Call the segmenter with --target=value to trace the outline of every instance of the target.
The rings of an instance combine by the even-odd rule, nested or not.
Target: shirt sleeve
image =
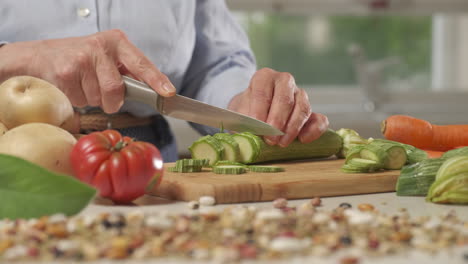
[[[250,47],[249,41],[246,34],[241,27],[236,21],[226,6],[225,1],[213,0],[198,0],[195,18],[196,34],[196,42],[191,62],[185,76],[181,91],[181,94],[222,108],[226,108],[233,97],[247,88],[251,78],[256,69],[255,59]],[[219,130],[196,124],[190,124],[197,130],[203,134],[212,134]]]

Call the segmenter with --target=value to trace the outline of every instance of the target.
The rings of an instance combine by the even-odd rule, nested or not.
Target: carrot
[[[429,158],[438,158],[442,156],[445,152],[443,151],[426,150],[424,150],[428,155]]]
[[[387,139],[411,145],[420,149],[440,151],[446,151],[460,146],[464,146],[468,145],[468,125],[434,125],[427,121],[409,116],[401,115],[393,115],[384,120],[381,125],[381,130],[383,134]]]

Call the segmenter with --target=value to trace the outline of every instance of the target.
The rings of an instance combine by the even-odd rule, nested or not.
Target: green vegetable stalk
[[[436,203],[468,204],[468,156],[456,156],[446,160],[439,169],[434,182],[430,188],[426,200]]]

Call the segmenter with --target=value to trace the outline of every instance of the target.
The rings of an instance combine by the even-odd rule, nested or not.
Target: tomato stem
[[[123,141],[120,141],[116,143],[112,149],[112,150],[119,151],[127,145],[127,143]]]

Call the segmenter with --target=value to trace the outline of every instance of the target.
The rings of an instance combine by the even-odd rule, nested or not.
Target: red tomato
[[[135,141],[129,137],[123,137],[118,131],[112,130],[106,130],[101,132],[94,132],[80,138],[72,150],[71,155],[71,162],[75,177],[95,187],[99,190],[100,196],[108,198],[119,203],[126,203],[130,202],[144,194],[146,190],[150,190],[158,186],[163,176],[163,162],[159,150],[153,145],[149,143],[140,141]]]

